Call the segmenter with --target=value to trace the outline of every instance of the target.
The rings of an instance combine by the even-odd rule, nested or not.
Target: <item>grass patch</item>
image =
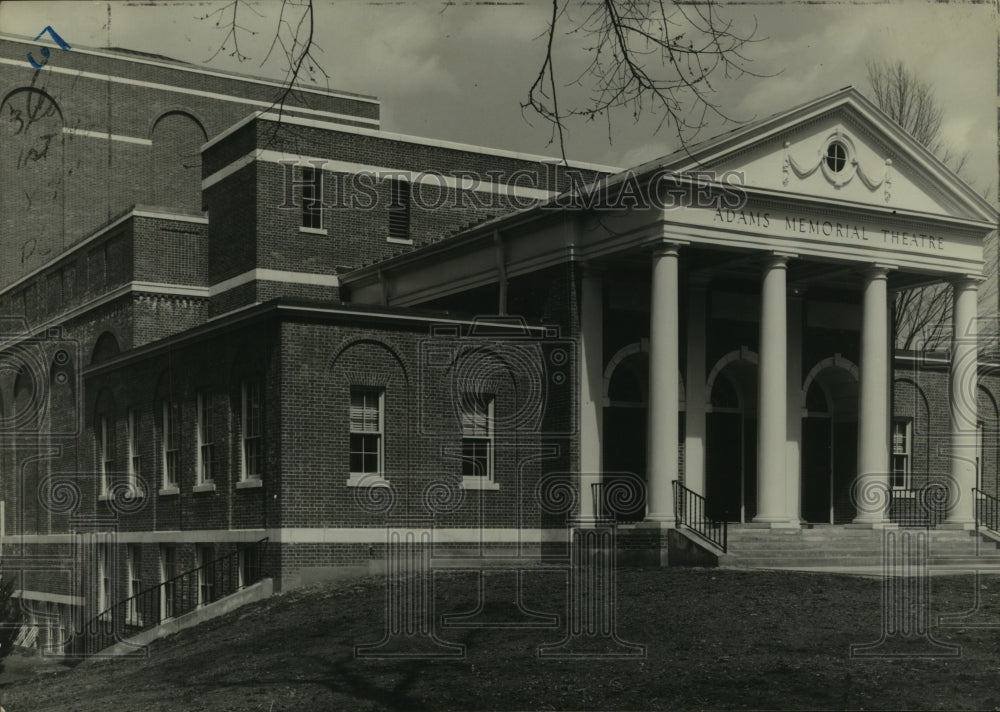
[[[1000,709],[1000,637],[997,628],[932,628],[939,641],[961,646],[961,657],[909,658],[850,658],[850,645],[875,641],[881,633],[881,581],[822,574],[677,569],[619,570],[617,610],[619,638],[646,646],[644,658],[552,659],[537,654],[539,645],[557,643],[565,637],[566,585],[564,573],[535,571],[525,574],[523,601],[532,610],[563,615],[561,627],[439,629],[441,639],[465,645],[464,658],[429,660],[356,658],[355,645],[378,642],[385,632],[384,581],[374,579],[296,590],[249,606],[153,645],[147,658],[92,661],[54,673],[51,664],[31,678],[12,682],[2,692],[7,712],[176,710],[212,712],[262,710],[478,710],[919,709]],[[477,574],[456,571],[435,577],[435,614],[461,613],[477,607]],[[973,604],[974,582],[971,576],[932,579],[932,615],[959,613]],[[487,601],[479,621],[509,620],[514,610],[504,594],[509,578],[487,577]],[[988,578],[980,583],[985,612],[1000,624],[1000,579]],[[929,652],[923,643],[896,652]],[[523,616],[525,625],[540,622]]]

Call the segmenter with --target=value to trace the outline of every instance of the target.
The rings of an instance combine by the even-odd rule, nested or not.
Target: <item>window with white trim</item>
[[[107,495],[109,490],[110,478],[114,468],[113,459],[114,444],[113,439],[113,424],[107,416],[101,416],[98,421],[98,457],[100,481],[100,495]]]
[[[462,478],[481,478],[485,480],[493,480],[494,442],[494,397],[487,394],[463,393],[461,403],[462,455]]]
[[[352,387],[350,393],[350,421],[349,466],[351,475],[383,474],[383,391],[379,389],[356,387]]]
[[[163,457],[163,488],[177,487],[179,480],[180,432],[180,405],[177,401],[169,400],[163,403],[162,445]]]
[[[313,229],[322,229],[322,171],[312,166],[302,167],[302,227]]]
[[[127,417],[128,469],[129,486],[134,490],[141,470],[139,430],[139,415],[135,409],[129,409]]]
[[[213,465],[214,461],[214,442],[211,419],[211,412],[208,405],[208,396],[203,392],[198,392],[196,396],[196,412],[197,458],[196,480],[198,484],[212,483],[214,479]]]
[[[241,432],[242,447],[241,474],[241,480],[256,480],[262,477],[262,413],[261,384],[259,380],[252,380],[243,382],[242,389]]]
[[[198,605],[202,606],[215,601],[215,571],[213,546],[207,544],[198,546],[196,550],[196,560],[198,587]]]
[[[910,489],[911,481],[912,420],[905,418],[897,418],[892,421],[891,460],[891,485],[893,489]]]
[[[139,545],[132,544],[126,547],[128,585],[127,594],[130,599],[126,610],[127,624],[141,626],[142,622],[137,596],[141,591],[141,550]]]

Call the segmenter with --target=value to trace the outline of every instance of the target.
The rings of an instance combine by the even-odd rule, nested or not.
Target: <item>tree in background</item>
[[[552,126],[551,141],[558,145],[564,161],[566,124],[573,120],[607,120],[610,132],[612,116],[621,110],[635,121],[648,112],[662,117],[659,125],[672,128],[681,148],[712,118],[735,122],[715,100],[713,81],[719,78],[733,79],[743,75],[764,76],[753,72],[744,53],[750,43],[759,42],[756,24],[746,31],[721,15],[714,0],[692,3],[682,0],[599,0],[595,2],[552,0],[548,26],[538,30],[547,43],[540,67],[521,107],[523,112],[539,116]],[[319,60],[320,47],[315,26],[314,0],[282,0],[273,31],[273,39],[261,65],[273,56],[281,58],[286,67],[282,88],[274,103],[279,112],[299,85],[328,83],[329,76]],[[233,0],[201,17],[226,32],[213,58],[222,52],[242,62],[253,60],[240,47],[240,40],[258,34],[251,25],[264,16],[246,0]],[[585,66],[556,67],[561,47],[568,46],[579,42],[587,58]]]
[[[961,177],[967,158],[967,153],[957,154],[940,136],[943,112],[935,97],[931,86],[920,79],[900,62],[870,61],[865,62],[870,95],[881,110]],[[894,323],[895,345],[898,349],[933,351],[946,346],[950,338],[952,305],[951,290],[948,284],[936,284],[924,287],[917,287],[897,292],[894,304]]]

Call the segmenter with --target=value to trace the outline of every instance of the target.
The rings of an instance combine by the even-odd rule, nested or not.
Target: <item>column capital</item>
[[[966,274],[954,277],[949,280],[952,286],[955,290],[970,291],[976,291],[981,283],[985,281],[985,277],[981,275]]]
[[[897,266],[879,263],[873,263],[863,267],[859,270],[862,275],[869,279],[887,279],[889,272],[898,269],[895,267]]]
[[[657,244],[652,248],[651,253],[654,257],[669,256],[678,256],[680,248],[685,245],[675,242],[663,242]]]
[[[787,267],[787,262],[799,256],[795,253],[771,251],[764,255],[761,261],[763,269],[779,268],[783,268]]]

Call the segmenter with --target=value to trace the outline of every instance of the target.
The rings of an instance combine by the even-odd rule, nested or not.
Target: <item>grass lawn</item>
[[[48,665],[24,672],[24,660],[14,660],[6,676],[27,675],[2,689],[2,702],[8,712],[134,711],[425,710],[480,710],[913,709],[1000,709],[1000,628],[933,628],[936,639],[961,646],[961,657],[850,658],[850,644],[877,641],[881,630],[881,581],[822,574],[677,569],[621,569],[618,578],[618,628],[621,639],[646,645],[644,658],[553,659],[537,656],[538,645],[558,642],[565,636],[565,623],[559,628],[469,628],[440,630],[441,638],[466,645],[464,659],[357,659],[353,646],[381,640],[385,627],[384,582],[379,578],[296,590],[244,608],[155,644],[146,658],[89,661],[72,668]],[[437,574],[434,594],[437,614],[469,611],[476,603],[477,577],[471,572]],[[539,571],[526,574],[524,601],[538,611],[566,612],[565,575]],[[932,615],[962,612],[973,604],[972,576],[932,579]],[[1000,623],[1000,578],[980,582],[985,608]],[[499,602],[487,605],[484,617],[509,621],[509,609]],[[928,653],[930,645],[918,642],[891,648],[890,652]],[[503,589],[500,579],[486,579],[491,597]]]

